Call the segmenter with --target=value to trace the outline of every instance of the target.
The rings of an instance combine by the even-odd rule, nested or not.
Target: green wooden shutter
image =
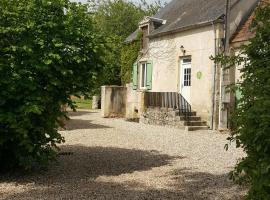
[[[153,62],[151,61],[147,61],[147,70],[146,85],[148,90],[151,90],[152,88],[152,76],[153,66]]]
[[[236,106],[239,107],[240,107],[240,101],[242,97],[242,93],[239,87],[238,87],[235,92],[236,102]]]
[[[133,75],[132,79],[133,83],[133,88],[135,91],[138,87],[138,65],[139,64],[135,63],[133,65],[133,72],[132,73]]]

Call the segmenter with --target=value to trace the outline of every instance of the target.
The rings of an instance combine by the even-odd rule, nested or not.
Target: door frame
[[[192,57],[190,56],[185,56],[183,57],[179,57],[179,65],[178,70],[179,68],[178,78],[179,76],[178,81],[179,79],[178,83],[179,87],[178,90],[180,93],[181,94],[182,94],[183,88],[184,75],[183,72],[184,74],[183,61],[185,59],[190,59],[190,62],[187,64],[190,64],[191,74],[192,75]],[[190,91],[191,91],[192,81],[191,83],[191,85],[188,87],[190,87]],[[190,103],[190,99],[191,100],[189,96],[189,99],[186,100]],[[190,80],[191,82],[192,80],[192,76],[191,75]]]

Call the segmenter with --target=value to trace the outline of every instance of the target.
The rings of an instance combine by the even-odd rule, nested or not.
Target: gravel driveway
[[[135,199],[139,200],[154,199],[192,199],[196,200],[205,199],[217,200],[230,199],[242,199],[246,191],[228,180],[228,173],[243,153],[231,146],[228,152],[224,150],[227,136],[209,131],[187,132],[180,130],[139,124],[125,121],[121,119],[102,119],[97,111],[82,111],[70,114],[72,119],[68,124],[67,130],[62,132],[67,142],[61,146],[61,153],[57,163],[52,163],[48,170],[40,172],[35,172],[29,175],[5,175],[0,177],[0,199],[24,200],[53,199],[73,200],[86,199]]]

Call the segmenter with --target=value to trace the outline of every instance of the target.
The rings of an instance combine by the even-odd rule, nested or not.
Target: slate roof
[[[252,28],[250,27],[255,16],[255,13],[253,12],[245,23],[242,24],[233,36],[231,40],[231,43],[235,43],[248,41],[250,38],[254,37],[255,33],[255,31],[250,29]]]
[[[247,20],[241,25],[233,36],[231,40],[231,43],[239,43],[247,41],[255,36],[256,33],[254,32],[257,30],[251,29],[251,25],[253,20],[255,17],[255,11],[253,11]],[[263,7],[269,5],[270,5],[270,0],[261,0],[260,5],[259,3],[258,7]]]
[[[226,14],[226,0],[173,0],[163,8],[155,15],[153,17],[162,19],[167,21],[166,24],[153,31],[150,35],[150,37],[168,33],[169,32],[177,31],[181,29],[193,26],[212,22],[219,19]],[[240,0],[232,0],[232,6]],[[129,37],[126,41],[131,41],[133,37]]]

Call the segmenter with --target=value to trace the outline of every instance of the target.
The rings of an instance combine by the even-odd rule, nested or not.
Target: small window
[[[147,64],[146,63],[142,63],[141,65],[141,69],[140,73],[141,71],[140,75],[141,73],[140,79],[141,77],[141,87],[142,89],[146,88],[146,83],[147,79],[146,81],[147,77]]]

